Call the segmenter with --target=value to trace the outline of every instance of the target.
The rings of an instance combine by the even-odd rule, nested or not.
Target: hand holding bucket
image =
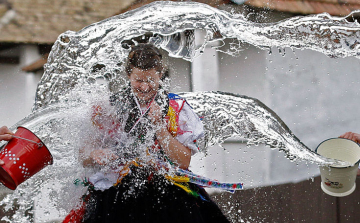
[[[327,194],[332,196],[341,197],[346,196],[350,194],[355,190],[356,186],[355,182],[360,159],[360,146],[355,142],[351,140],[342,138],[332,138],[320,143],[316,150],[317,153],[325,157],[339,160],[343,161],[348,162],[353,165],[347,166],[320,166],[321,182],[321,187],[323,191]]]
[[[11,140],[1,149],[0,154],[0,159],[5,163],[0,166],[0,182],[10,189],[15,190],[17,186],[35,174],[48,165],[53,164],[53,159],[51,154],[43,142],[33,133],[29,130],[23,127],[18,127],[17,132],[13,135]]]
[[[9,130],[7,126],[3,126],[1,127],[0,128],[0,141],[4,140],[7,141],[11,140],[13,135],[15,134],[10,130]],[[3,165],[4,163],[0,158],[0,165]]]

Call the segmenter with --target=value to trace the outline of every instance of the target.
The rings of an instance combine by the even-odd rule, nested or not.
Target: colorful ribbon
[[[225,190],[231,192],[235,192],[233,191],[243,189],[243,183],[222,183],[216,180],[214,180],[198,175],[195,174],[189,171],[178,168],[177,167],[176,173],[180,176],[185,177],[183,180],[187,179],[188,181],[186,182],[189,182],[205,187],[213,188]]]

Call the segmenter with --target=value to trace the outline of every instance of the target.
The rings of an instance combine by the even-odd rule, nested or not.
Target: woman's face
[[[139,101],[141,105],[145,105],[149,103],[154,97],[159,89],[159,85],[161,76],[159,72],[155,69],[144,70],[134,67],[132,70],[131,74],[129,76],[131,87],[135,95]]]

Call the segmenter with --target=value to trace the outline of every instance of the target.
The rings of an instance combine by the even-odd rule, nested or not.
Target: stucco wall
[[[6,125],[10,127],[30,113],[35,97],[35,91],[41,76],[40,74],[28,73],[21,71],[21,67],[36,60],[40,57],[36,46],[28,45],[23,45],[1,52],[4,55],[20,56],[20,64],[0,64],[0,103],[1,107],[0,112],[1,121],[0,125]]]
[[[320,53],[308,50],[294,50],[288,49],[279,53],[279,49],[272,49],[272,53],[249,46],[245,46],[239,57],[234,57],[220,54],[220,79],[219,90],[231,92],[258,98],[278,114],[298,138],[313,151],[319,143],[328,138],[335,137],[347,131],[360,132],[358,123],[360,122],[358,114],[360,107],[357,102],[360,92],[358,85],[360,81],[359,73],[360,69],[360,60],[353,58],[342,58],[338,59],[330,58]],[[223,148],[217,147],[211,148],[209,156],[204,163],[208,164],[204,167],[206,175],[227,181],[242,181],[248,187],[299,181],[310,178],[319,174],[317,165],[302,161],[292,162],[284,157],[284,153],[262,146],[255,146],[247,147],[238,140],[223,144]],[[221,159],[225,162],[217,162]]]

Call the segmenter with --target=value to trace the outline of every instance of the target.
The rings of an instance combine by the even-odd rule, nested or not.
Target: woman
[[[129,87],[111,97],[110,102],[114,109],[117,124],[111,126],[117,130],[107,131],[111,138],[118,139],[117,134],[125,131],[126,141],[117,140],[113,145],[119,149],[95,149],[88,153],[85,148],[81,151],[82,161],[85,166],[111,166],[119,160],[121,164],[117,166],[118,176],[115,182],[110,173],[99,172],[90,177],[89,183],[90,187],[89,193],[84,197],[85,203],[85,210],[80,222],[229,222],[220,210],[210,199],[204,190],[193,184],[180,182],[175,179],[167,176],[170,166],[185,169],[189,167],[191,155],[199,151],[195,141],[203,135],[203,127],[201,121],[184,99],[176,95],[167,93],[161,86],[161,78],[164,72],[161,53],[151,44],[140,44],[133,47],[128,58],[126,69],[130,83]],[[101,108],[97,108],[92,122],[100,129],[106,129],[101,120]],[[74,222],[79,213],[74,212],[67,218],[67,222]],[[145,147],[147,157],[139,156]]]

